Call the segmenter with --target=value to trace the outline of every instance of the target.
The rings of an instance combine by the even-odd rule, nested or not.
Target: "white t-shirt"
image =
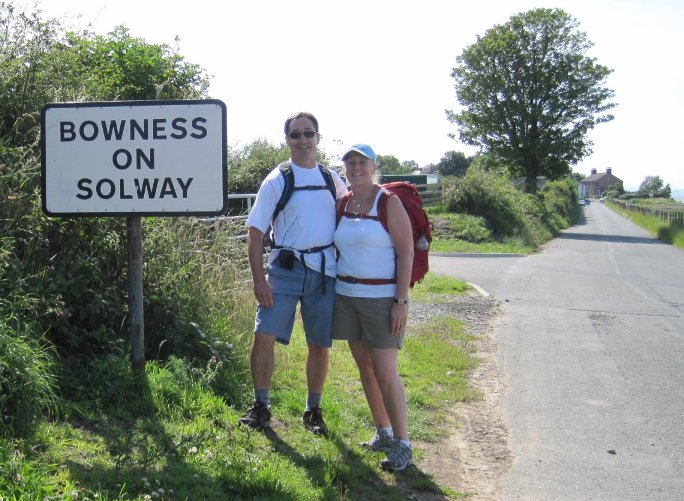
[[[284,208],[277,217],[273,225],[276,245],[295,250],[303,250],[331,244],[333,240],[336,214],[335,203],[329,189],[315,190],[295,190]],[[254,205],[248,217],[246,224],[265,233],[271,223],[271,217],[284,188],[284,179],[278,167],[269,173],[260,186]],[[294,178],[294,186],[327,186],[318,167],[312,168],[303,168],[291,162]],[[324,250],[326,261],[326,275],[336,277],[336,263],[334,247],[331,246]],[[304,261],[309,268],[320,271],[322,262],[320,252],[304,254]],[[337,198],[341,198],[347,191],[345,184],[336,172],[331,171],[337,190]],[[275,249],[269,253],[269,264],[277,257],[279,251]],[[297,259],[301,256],[296,252]]]
[[[339,251],[338,270],[339,275],[365,279],[372,278],[395,278],[396,270],[395,248],[389,234],[379,221],[363,218],[342,217],[339,223],[334,236],[335,245]],[[394,297],[396,290],[396,284],[369,285],[365,284],[353,284],[337,279],[336,284],[336,293],[347,296],[376,298],[385,297]],[[377,204],[383,190],[380,190],[376,196],[373,208],[367,213],[371,216],[377,216]]]

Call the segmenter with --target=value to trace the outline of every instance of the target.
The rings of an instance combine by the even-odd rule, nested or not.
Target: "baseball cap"
[[[370,146],[366,144],[355,144],[347,149],[342,157],[342,161],[346,161],[347,157],[353,152],[356,152],[371,160],[375,162],[376,160],[376,154]]]

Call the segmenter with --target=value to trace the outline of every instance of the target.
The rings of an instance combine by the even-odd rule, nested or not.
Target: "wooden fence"
[[[217,227],[221,221],[246,219],[250,211],[257,194],[229,194],[229,211],[227,215],[214,217],[202,218],[203,221],[216,223]],[[424,185],[416,185],[420,193],[423,203],[425,207],[432,207],[441,204],[442,200],[442,184],[426,184]],[[231,238],[246,239],[246,234]]]
[[[431,207],[442,204],[442,186],[439,182],[434,184],[416,185],[420,193],[423,203],[424,207]]]
[[[245,217],[251,210],[256,194],[228,194],[229,204],[229,211],[227,215],[222,217]],[[424,184],[416,186],[420,193],[424,207],[432,207],[442,203],[442,184]]]
[[[625,209],[633,212],[637,212],[642,214],[659,218],[665,221],[669,224],[681,227],[684,227],[684,212],[650,208],[648,207],[642,207],[636,204],[620,200],[613,199],[611,202]]]

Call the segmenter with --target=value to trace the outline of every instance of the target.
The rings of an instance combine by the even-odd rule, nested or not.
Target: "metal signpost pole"
[[[145,359],[144,352],[144,326],[143,293],[142,248],[142,239],[141,216],[128,216],[127,221],[128,267],[128,302],[131,350],[130,354],[132,367],[135,373],[140,374],[144,372]]]

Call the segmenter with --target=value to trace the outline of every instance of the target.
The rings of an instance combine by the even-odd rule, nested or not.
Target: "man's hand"
[[[254,287],[253,285],[254,294],[259,304],[267,308],[272,307],[273,303],[273,299],[272,290],[269,284],[264,280],[258,283],[254,280]]]
[[[263,266],[263,259],[264,249],[263,240],[264,234],[259,230],[250,226],[248,229],[247,239],[248,249],[248,258],[252,275],[254,295],[259,303],[263,306],[269,308],[273,306],[273,297],[272,290],[269,284],[267,283]]]

